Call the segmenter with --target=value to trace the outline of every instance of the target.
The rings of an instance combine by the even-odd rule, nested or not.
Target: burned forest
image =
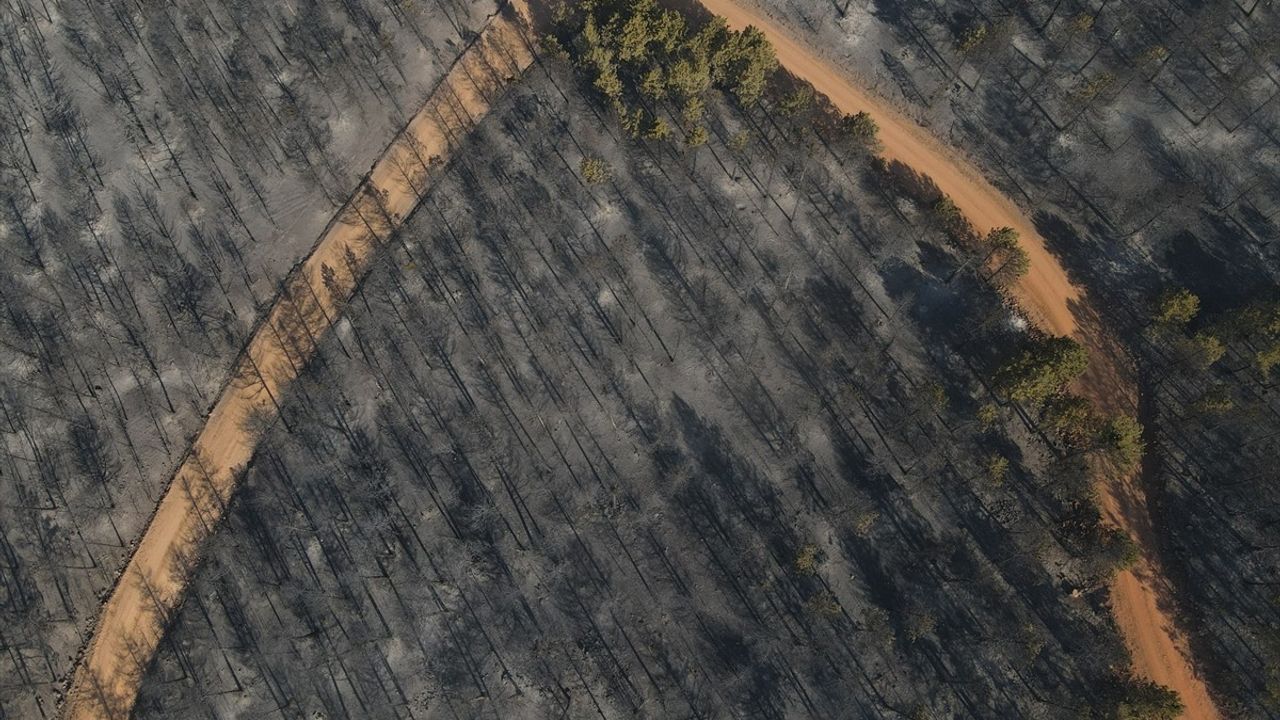
[[[0,19],[0,718],[739,718],[1212,720],[1280,718],[1280,404],[1280,17],[1269,2],[1023,0],[280,0],[4,0]]]

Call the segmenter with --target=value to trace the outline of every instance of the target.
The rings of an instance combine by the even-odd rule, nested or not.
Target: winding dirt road
[[[1075,389],[1104,411],[1136,414],[1137,400],[1131,366],[1121,345],[1102,326],[1083,290],[1073,284],[1025,214],[971,165],[885,101],[854,85],[846,74],[812,52],[803,43],[762,14],[733,0],[700,0],[705,9],[726,19],[733,29],[756,26],[770,39],[785,70],[810,83],[844,113],[869,112],[878,123],[886,159],[899,161],[932,178],[981,232],[1003,225],[1016,229],[1031,260],[1030,270],[1014,291],[1022,310],[1042,328],[1055,334],[1076,336],[1089,350],[1090,367]],[[1136,477],[1107,470],[1099,483],[1105,517],[1131,534],[1142,548],[1142,558],[1134,569],[1117,574],[1111,589],[1113,612],[1139,674],[1178,691],[1186,707],[1185,717],[1195,720],[1215,720],[1220,717],[1190,659],[1188,643],[1166,610],[1169,590],[1158,562],[1154,530],[1143,490]]]
[[[277,417],[282,393],[315,352],[320,338],[351,296],[379,244],[411,213],[432,181],[432,170],[451,149],[453,142],[472,129],[501,90],[533,62],[528,36],[529,16],[524,0],[510,0],[454,63],[418,113],[386,149],[351,198],[330,223],[308,257],[290,274],[280,295],[257,328],[184,461],[178,469],[98,617],[91,639],[81,654],[61,712],[64,718],[128,718],[142,678],[171,618],[180,605],[201,544],[220,519],[266,426]]]

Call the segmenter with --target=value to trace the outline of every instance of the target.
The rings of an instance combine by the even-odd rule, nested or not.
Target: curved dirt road
[[[734,0],[699,0],[706,9],[725,18],[733,29],[753,25],[770,38],[782,66],[829,98],[844,113],[868,111],[879,125],[884,158],[901,162],[931,177],[981,232],[1003,225],[1016,229],[1031,260],[1030,270],[1014,291],[1021,308],[1046,331],[1078,338],[1090,352],[1090,368],[1075,389],[1103,410],[1136,414],[1136,388],[1124,350],[1101,326],[1082,289],[1074,286],[1024,213],[971,166],[918,125],[880,99],[852,84],[845,73],[822,59],[771,20]],[[1111,474],[1100,483],[1104,515],[1131,534],[1142,548],[1143,557],[1134,569],[1117,574],[1111,589],[1113,611],[1139,674],[1179,691],[1187,710],[1184,717],[1199,720],[1220,718],[1201,679],[1193,669],[1186,640],[1162,606],[1169,592],[1156,557],[1154,531],[1141,486],[1135,476]]]
[[[143,675],[182,597],[201,544],[221,517],[266,425],[277,417],[282,392],[315,352],[318,341],[351,295],[378,245],[410,214],[431,182],[430,169],[451,150],[451,143],[473,127],[502,88],[531,64],[533,57],[526,35],[528,12],[523,0],[510,0],[457,60],[417,114],[386,150],[350,199],[330,223],[308,257],[287,278],[284,289],[250,339],[233,376],[223,388],[205,424],[176,473],[98,617],[91,639],[78,661],[71,687],[62,707],[63,718],[128,718]]]

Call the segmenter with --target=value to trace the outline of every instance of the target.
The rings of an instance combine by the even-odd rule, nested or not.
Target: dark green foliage
[[[1272,370],[1280,364],[1280,300],[1258,301],[1229,313],[1219,323],[1214,335],[1228,341],[1240,343],[1264,378],[1270,376]]]
[[[865,110],[858,113],[844,116],[840,122],[840,130],[847,137],[869,151],[878,152],[880,148],[880,143],[878,139],[879,127],[875,120]]]
[[[1019,233],[1011,227],[999,227],[990,231],[983,241],[987,249],[986,264],[992,269],[987,279],[997,287],[1007,287],[1027,273],[1030,267],[1030,257],[1019,243]]]
[[[590,0],[561,6],[556,14],[553,46],[564,48],[570,60],[589,77],[592,87],[612,102],[633,135],[666,136],[661,132],[652,132],[665,100],[673,102],[690,134],[687,144],[698,145],[706,130],[698,131],[705,93],[713,87],[732,94],[745,105],[758,101],[777,63],[772,46],[761,32],[753,28],[733,32],[719,17],[698,29],[691,28],[679,11],[659,8],[654,0]]]
[[[1141,437],[1142,428],[1136,419],[1128,416],[1117,416],[1108,420],[1099,433],[1099,444],[1110,453],[1118,465],[1127,470],[1135,468],[1141,459],[1145,447]]]
[[[1033,339],[1027,347],[998,370],[995,379],[998,389],[1015,401],[1040,406],[1050,399],[1063,393],[1069,383],[1079,377],[1087,369],[1088,359],[1085,349],[1076,341],[1065,337],[1044,336]]]
[[[1101,528],[1099,541],[1097,545],[1098,556],[1103,565],[1103,570],[1109,574],[1129,569],[1135,565],[1141,556],[1140,548],[1134,540],[1122,530],[1112,527]]]
[[[814,94],[811,86],[807,85],[801,85],[792,92],[786,95],[781,101],[779,106],[781,111],[786,115],[793,116],[798,114],[810,108],[813,103]]]
[[[1125,676],[1114,681],[1111,695],[1114,706],[1109,716],[1115,720],[1175,720],[1181,717],[1185,708],[1177,692],[1167,687],[1148,680],[1130,676]]]

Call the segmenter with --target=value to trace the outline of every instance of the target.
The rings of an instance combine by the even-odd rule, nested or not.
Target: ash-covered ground
[[[912,205],[883,193],[861,151],[813,130],[807,115],[782,117],[766,103],[742,112],[714,102],[705,147],[631,140],[589,100],[566,65],[538,64],[467,140],[443,178],[394,240],[286,403],[284,420],[270,431],[142,688],[138,717],[1078,717],[1101,702],[1110,672],[1127,661],[1099,592],[1108,569],[1088,531],[1096,525],[1082,459],[1058,454],[1012,408],[996,404],[983,379],[1019,338],[1018,321],[962,263]],[[584,157],[607,162],[608,181],[586,185],[579,176]]]
[[[0,7],[0,357],[0,641],[0,717],[51,718],[57,693],[104,595],[148,517],[277,283],[305,253],[345,198],[495,5],[448,0],[413,5],[352,0],[341,3],[166,2],[9,0]]]

